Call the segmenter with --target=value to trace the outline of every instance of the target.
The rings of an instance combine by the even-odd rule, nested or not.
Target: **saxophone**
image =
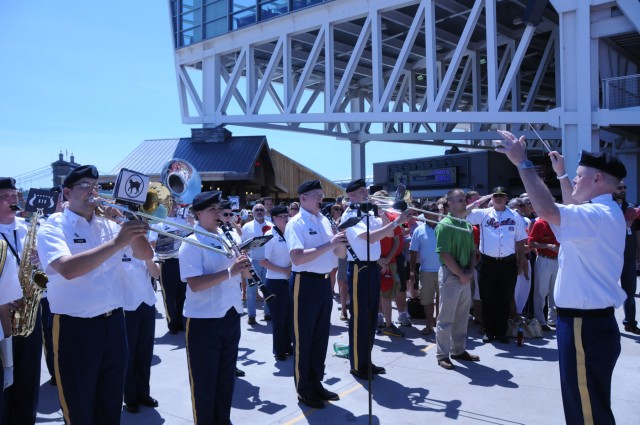
[[[33,253],[36,248],[36,236],[38,221],[43,215],[42,209],[38,209],[32,218],[26,237],[20,260],[19,279],[23,295],[21,307],[19,309],[12,311],[11,323],[13,336],[29,336],[34,330],[36,319],[41,298],[45,290],[48,279],[46,273],[38,268],[38,265],[33,263],[31,259]]]

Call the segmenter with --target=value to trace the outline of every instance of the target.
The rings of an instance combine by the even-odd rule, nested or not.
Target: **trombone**
[[[370,195],[369,197],[375,201],[388,206],[393,207],[391,208],[382,208],[383,211],[394,213],[398,213],[401,212],[393,208],[394,201],[394,198],[389,197],[375,196]],[[427,222],[440,225],[462,231],[472,233],[474,230],[464,227],[460,227],[440,222],[442,221],[432,220],[425,217],[413,216],[411,217],[419,221]],[[449,219],[456,220],[462,223],[468,224],[468,221],[453,216],[432,212],[411,206],[407,204],[407,209],[419,212],[425,214],[429,214],[443,218],[448,217]]]
[[[104,198],[90,196],[88,202],[105,207],[113,207],[124,213],[129,213],[140,218],[144,218],[147,222],[156,221],[163,223],[167,223],[173,226],[193,233],[197,233],[214,239],[221,243],[222,249],[200,243],[199,241],[179,236],[163,230],[153,228],[149,228],[150,231],[188,243],[198,247],[216,252],[224,255],[229,258],[233,258],[233,253],[226,240],[218,235],[208,232],[193,228],[189,226],[169,221],[151,214],[139,211],[133,211],[126,207],[111,202]],[[130,221],[126,217],[110,217],[119,222],[123,222]]]

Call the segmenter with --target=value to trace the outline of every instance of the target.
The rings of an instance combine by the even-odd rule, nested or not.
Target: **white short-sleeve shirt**
[[[12,261],[11,254],[8,249],[7,256],[3,270],[1,271],[0,280],[0,306],[22,298],[22,292],[19,281],[18,274],[18,267],[15,261]]]
[[[267,231],[266,235],[273,235],[273,238],[269,242],[265,244],[265,258],[277,266],[286,268],[291,266],[291,261],[288,248],[283,234],[282,236],[274,229]],[[266,278],[271,279],[289,279],[288,275],[275,270],[267,269]]]
[[[441,265],[439,259],[439,255],[436,251],[437,244],[436,239],[435,230],[424,223],[417,227],[412,236],[411,240],[410,251],[414,251],[418,253],[421,272],[438,272]]]
[[[367,240],[358,236],[366,234],[367,228],[367,219],[369,222],[369,232],[382,228],[382,221],[379,217],[374,217],[372,211],[359,222],[355,225],[349,228],[345,232],[350,245],[358,257],[359,260],[363,261],[367,261]],[[377,241],[369,244],[369,261],[377,261],[381,255],[381,246],[379,241]],[[358,212],[350,208],[345,211],[341,218],[341,223],[352,217],[356,217]],[[349,261],[354,261],[350,253],[347,253],[347,257]]]
[[[124,289],[121,277],[121,251],[114,254],[101,265],[86,274],[70,280],[66,279],[48,265],[61,257],[79,254],[101,245],[115,238],[120,230],[120,226],[112,221],[94,215],[90,222],[67,208],[64,212],[51,215],[38,231],[37,242],[39,256],[43,269],[48,274],[47,295],[52,312],[83,318],[94,317],[124,305]]]
[[[314,215],[301,207],[300,212],[289,221],[285,229],[285,238],[289,252],[295,249],[307,249],[314,248],[331,241],[333,233],[329,220],[321,214]],[[298,265],[292,264],[292,271],[297,272],[310,272],[323,274],[328,273],[338,265],[338,257],[334,254],[333,250],[328,250],[314,260]]]
[[[262,223],[258,223],[256,220],[246,223],[242,226],[242,235],[241,237],[243,242],[257,236],[262,236],[269,230],[273,227],[273,224],[265,219]],[[265,250],[264,246],[250,250],[250,254],[252,261],[257,261],[265,258]]]
[[[143,303],[151,306],[155,305],[156,297],[151,281],[151,277],[144,261],[133,257],[132,247],[128,247],[123,250],[121,257],[122,265],[121,269],[122,275],[122,280],[124,284],[125,296],[124,311],[134,311]]]
[[[479,249],[482,254],[496,258],[501,258],[509,256],[516,253],[515,242],[527,239],[526,228],[525,222],[520,214],[513,210],[507,208],[503,211],[498,211],[493,208],[487,208],[483,209],[474,209],[466,218],[467,221],[480,226],[480,242]]]
[[[601,195],[594,198],[591,203],[576,205],[559,205],[561,217],[560,225],[550,225],[560,245],[558,257],[559,267],[554,290],[554,299],[557,306],[561,308],[588,309],[600,309],[613,306],[620,307],[626,299],[626,295],[620,286],[619,279],[622,271],[626,232],[626,226],[623,214],[620,208],[610,195]]]
[[[186,298],[183,313],[184,317],[197,318],[219,318],[224,317],[227,311],[233,307],[240,314],[243,310],[240,288],[241,276],[237,274],[217,285],[195,293],[187,284]],[[179,252],[179,262],[181,279],[186,282],[188,278],[215,273],[232,267],[235,261],[235,256],[229,258],[222,254],[187,243],[182,243]],[[203,244],[218,248],[222,247],[221,242],[211,237],[196,233],[187,238],[194,239]],[[220,228],[217,233],[222,239],[227,239]],[[197,229],[203,231],[207,231],[198,224]]]

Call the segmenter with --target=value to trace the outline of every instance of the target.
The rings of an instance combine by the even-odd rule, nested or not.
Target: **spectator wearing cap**
[[[186,346],[194,419],[194,423],[217,424],[229,424],[240,335],[240,316],[243,310],[239,288],[240,282],[240,274],[250,268],[250,260],[247,256],[235,254],[230,258],[221,253],[184,242],[179,249],[180,277],[187,282],[187,290],[184,312],[186,319]],[[221,192],[211,191],[197,194],[193,200],[192,209],[198,221],[197,230],[214,234],[217,238],[200,233],[191,234],[188,238],[207,246],[212,246],[220,249],[226,239],[218,224],[222,217],[221,200]]]
[[[4,406],[4,424],[9,419],[16,423],[35,423],[40,377],[40,361],[42,349],[41,318],[38,310],[34,330],[29,336],[10,336],[0,342],[0,347],[5,368],[4,375],[5,388],[0,405]],[[0,229],[2,245],[0,249],[0,266],[4,266],[2,285],[3,298],[0,302],[6,315],[5,319],[9,322],[9,314],[7,303],[17,301],[22,298],[22,291],[18,276],[20,261],[28,228],[22,219],[17,218],[19,200],[15,180],[9,177],[1,177],[0,182]],[[9,323],[8,329],[12,328]]]
[[[392,237],[396,228],[406,221],[408,210],[402,213],[395,219],[384,225],[381,219],[373,216],[373,211],[363,210],[362,204],[368,200],[368,195],[364,179],[358,179],[351,182],[346,189],[351,205],[342,216],[342,223],[353,217],[364,217],[357,224],[347,229],[346,233],[349,243],[358,258],[349,253],[348,280],[351,314],[349,322],[349,336],[351,373],[358,378],[367,379],[372,374],[379,374],[386,373],[385,369],[372,363],[371,354],[376,328],[376,321],[380,297],[380,285],[381,271],[380,266],[387,266],[388,262],[381,259],[381,240],[386,237]],[[387,330],[387,334],[391,334],[395,327],[391,322]],[[402,336],[399,332],[395,336]]]
[[[535,272],[533,275],[534,286],[533,307],[534,316],[542,326],[543,330],[548,331],[552,325],[555,328],[557,315],[555,305],[553,293],[558,271],[558,253],[560,246],[552,229],[548,222],[542,218],[538,218],[534,223],[529,234],[528,243],[530,248],[537,250],[537,256],[534,268]],[[548,308],[546,316],[544,313],[545,302]]]
[[[121,272],[123,250],[130,246],[133,257],[143,260],[150,260],[154,254],[147,238],[148,224],[137,220],[128,221],[121,225],[96,215],[93,197],[97,195],[99,173],[94,166],[86,165],[72,170],[63,181],[63,193],[69,203],[63,212],[51,215],[38,231],[37,242],[39,256],[43,269],[48,275],[48,298],[53,318],[54,351],[56,379],[64,418],[67,423],[105,424],[120,423],[127,354],[126,330],[123,309],[125,299],[123,283],[118,277]],[[118,216],[118,210],[105,206],[105,215],[109,217]]]
[[[299,213],[300,207],[299,203],[297,202],[292,202],[289,206],[289,213],[290,217],[293,217]]]
[[[511,310],[510,317],[513,318],[520,315],[525,315],[524,311],[531,291],[531,283],[533,278],[530,279],[529,276],[525,276],[524,272],[519,270],[514,291],[514,298],[511,305]],[[531,221],[525,214],[525,205],[523,199],[519,198],[514,198],[509,200],[507,206],[521,216],[525,224],[525,229],[528,238]],[[525,255],[530,259],[531,252],[528,244],[525,244]],[[531,265],[531,270],[533,269],[533,265]]]
[[[291,271],[291,261],[284,236],[285,227],[289,219],[287,206],[277,206],[272,209],[272,219],[275,226],[265,234],[274,236],[265,246],[265,258],[259,263],[267,269],[266,276],[266,284],[269,291],[276,296],[270,303],[270,311],[272,319],[273,353],[276,360],[281,361],[286,360],[286,356],[293,354],[292,341],[292,329],[293,319],[289,293],[289,282]]]
[[[625,217],[626,228],[626,232],[623,269],[620,279],[622,289],[626,292],[627,296],[623,306],[624,310],[624,318],[622,323],[626,332],[629,332],[633,334],[640,335],[640,328],[637,327],[635,296],[637,287],[636,262],[638,247],[640,244],[640,220],[638,220],[635,208],[626,199],[626,184],[622,179],[613,193],[613,198],[620,207]]]
[[[618,281],[623,268],[626,227],[623,213],[611,195],[626,175],[626,168],[620,160],[611,154],[582,152],[572,185],[565,168],[564,159],[557,151],[549,152],[552,166],[560,181],[564,205],[556,204],[549,190],[537,174],[532,162],[527,159],[524,136],[518,138],[508,131],[498,131],[504,140],[499,142],[497,150],[506,154],[510,161],[517,166],[520,177],[538,215],[549,223],[560,244],[558,278],[553,292],[558,315],[556,328],[562,397],[566,423],[615,424],[615,419],[611,406],[611,380],[615,365],[621,351],[619,330],[613,309],[622,306],[627,297]]]
[[[252,210],[254,219],[242,226],[242,235],[241,237],[243,242],[257,236],[262,236],[273,227],[273,224],[265,219],[266,209],[264,205],[260,203],[256,203]],[[257,302],[258,294],[258,285],[247,285],[247,299],[248,325],[256,325]],[[260,264],[260,261],[265,258],[265,248],[262,246],[251,250],[250,257],[252,261],[254,270],[262,281],[265,281],[267,269]],[[264,320],[271,320],[268,307],[264,302]]]
[[[523,272],[528,279],[528,261],[525,255],[525,243],[527,239],[524,221],[520,215],[507,207],[508,196],[504,187],[499,186],[493,189],[491,198],[493,206],[488,208],[480,209],[474,209],[465,217],[470,223],[479,225],[480,231],[480,243],[479,248],[481,255],[478,273],[478,283],[482,302],[483,322],[485,329],[484,342],[490,342],[496,338],[502,343],[508,343],[510,339],[506,336],[507,324],[510,311],[510,306],[514,297],[514,290],[518,274]]]
[[[292,275],[289,283],[293,319],[294,367],[294,381],[299,401],[313,408],[324,408],[324,400],[339,400],[339,395],[323,387],[324,367],[329,337],[332,302],[332,293],[329,274],[337,265],[338,257],[344,257],[346,253],[346,238],[343,231],[334,235],[329,221],[321,212],[321,204],[324,197],[321,184],[318,180],[310,180],[302,183],[298,189],[301,208],[300,213],[292,218],[287,225],[284,234],[292,265]]]

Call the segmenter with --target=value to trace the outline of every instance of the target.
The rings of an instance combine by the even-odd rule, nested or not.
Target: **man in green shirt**
[[[454,368],[451,358],[462,361],[479,361],[479,356],[468,353],[465,348],[468,322],[468,316],[471,303],[471,297],[470,284],[473,278],[473,269],[475,265],[475,248],[473,240],[471,224],[462,221],[467,206],[465,193],[459,189],[451,189],[446,196],[449,207],[449,215],[443,218],[436,227],[436,251],[440,257],[441,266],[439,272],[440,311],[437,319],[436,328],[437,361],[439,366],[449,370]]]

